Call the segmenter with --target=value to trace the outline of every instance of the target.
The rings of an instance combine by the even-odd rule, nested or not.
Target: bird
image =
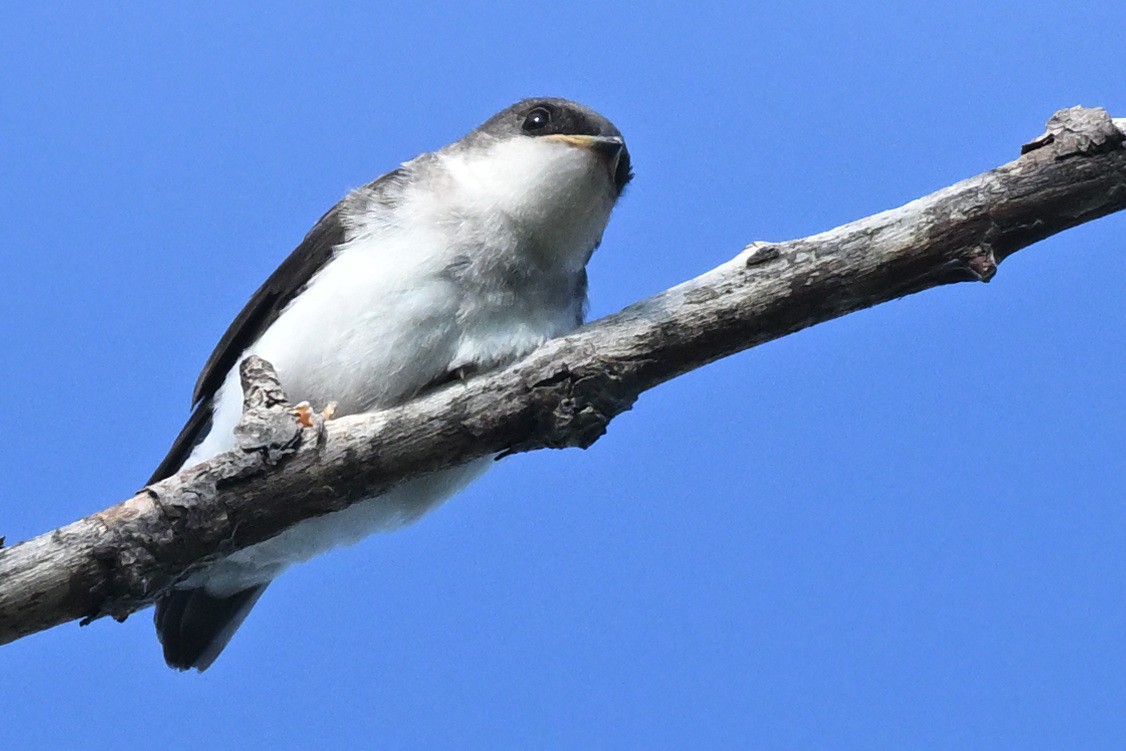
[[[334,410],[335,417],[403,404],[435,385],[508,364],[545,342],[581,326],[587,309],[587,263],[601,241],[612,211],[633,175],[630,155],[619,128],[595,111],[567,98],[527,98],[502,110],[452,144],[418,156],[351,192],[330,209],[253,295],[222,336],[194,385],[191,416],[149,481],[149,485],[232,448],[242,405],[238,364],[251,353],[270,361],[291,401]],[[493,460],[487,458],[418,478],[337,512],[304,521],[263,542],[231,553],[186,576],[157,599],[154,620],[166,663],[174,669],[206,671],[221,653],[270,582],[288,567],[340,545],[411,524],[480,475]]]

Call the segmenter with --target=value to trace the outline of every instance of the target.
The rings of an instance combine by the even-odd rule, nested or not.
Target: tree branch
[[[485,456],[592,444],[643,391],[717,359],[847,313],[942,284],[965,281],[990,281],[1001,261],[1018,250],[1065,229],[1126,208],[1126,119],[1114,121],[1102,110],[1074,108],[1054,114],[1044,134],[1023,147],[1020,159],[902,206],[811,237],[780,243],[753,243],[732,260],[703,275],[546,344],[512,366],[448,386],[395,409],[343,418],[307,429],[297,425],[270,365],[251,357],[242,366],[245,401],[238,448],[145,489],[121,504],[0,552],[0,644],[73,619],[125,618],[191,571],[220,556],[267,539],[303,519],[335,511],[413,477]]]

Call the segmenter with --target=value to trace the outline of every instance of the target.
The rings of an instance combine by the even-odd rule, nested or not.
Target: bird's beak
[[[624,141],[617,137],[580,135],[551,134],[544,138],[564,143],[568,145],[590,150],[607,163],[612,175],[616,172],[619,160],[624,149]]]

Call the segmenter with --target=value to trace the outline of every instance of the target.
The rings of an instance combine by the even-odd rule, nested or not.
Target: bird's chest
[[[520,248],[502,232],[486,238],[460,228],[459,232],[359,240],[345,245],[251,350],[274,362],[283,383],[294,400],[336,401],[344,413],[391,405],[412,397],[419,389],[457,368],[483,369],[505,364],[576,325],[582,301],[577,277],[528,267],[520,263]]]
[[[451,368],[486,369],[502,365],[530,351],[548,339],[562,334],[574,328],[579,322],[583,301],[580,279],[560,273],[546,275],[496,275],[459,276],[458,283],[461,293],[457,316],[458,342],[451,361]]]

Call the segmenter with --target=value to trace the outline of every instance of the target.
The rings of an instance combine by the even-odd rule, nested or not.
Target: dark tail
[[[218,597],[208,594],[204,588],[172,590],[157,601],[154,619],[158,636],[163,646],[164,658],[169,666],[181,670],[195,668],[201,672],[207,669],[223,650],[265,589],[268,584],[262,584],[225,597]]]

